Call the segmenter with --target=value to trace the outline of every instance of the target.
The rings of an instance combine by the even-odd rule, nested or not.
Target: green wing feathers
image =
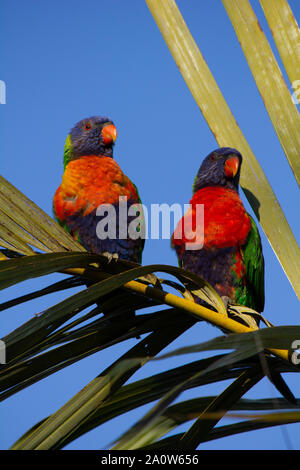
[[[259,232],[255,222],[251,216],[250,217],[252,226],[246,243],[242,248],[246,272],[248,296],[253,298],[252,299],[253,307],[257,312],[263,312],[265,300],[264,287],[264,258],[263,258],[261,241]]]

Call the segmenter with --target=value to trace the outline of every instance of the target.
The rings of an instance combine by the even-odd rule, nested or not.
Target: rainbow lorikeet
[[[172,236],[171,245],[176,251],[180,266],[203,277],[206,281],[210,283],[224,300],[249,307],[261,313],[264,308],[264,262],[260,237],[257,227],[253,219],[246,211],[238,193],[242,156],[237,150],[230,148],[220,148],[212,152],[204,159],[195,179],[193,187],[193,195],[190,201],[190,207],[185,215],[179,222]],[[269,378],[284,397],[292,403],[296,403],[295,398],[278,372],[267,371]],[[204,204],[204,225],[196,227],[196,210],[197,204]],[[191,249],[194,243],[196,243],[196,249]],[[201,232],[197,236],[197,230]]]
[[[242,156],[237,150],[230,148],[220,148],[210,153],[204,160],[196,177],[193,188],[193,195],[190,201],[191,217],[185,216],[179,223],[172,237],[172,246],[176,251],[180,266],[201,276],[214,287],[219,294],[226,299],[239,304],[247,306],[261,312],[264,307],[264,262],[260,237],[257,227],[254,221],[245,209],[238,193],[240,172],[242,161]],[[203,204],[204,210],[204,232],[203,245],[198,249],[186,249],[187,243],[193,241],[191,234],[195,224],[195,213],[197,204]],[[194,231],[196,240],[197,226]],[[178,233],[181,228],[182,236]]]
[[[111,120],[105,117],[97,116],[81,120],[71,130],[66,139],[64,153],[64,171],[61,184],[54,195],[53,204],[54,215],[60,224],[89,251],[108,255],[135,262],[140,263],[145,239],[139,236],[133,237],[128,236],[127,225],[133,220],[134,216],[119,218],[120,204],[120,198],[126,206],[125,209],[128,216],[128,208],[141,202],[136,186],[130,180],[122,171],[117,163],[113,158],[113,148],[117,134],[116,128]],[[103,228],[103,235],[99,236],[98,224],[107,214],[104,209],[99,216],[98,208],[110,205],[116,218],[110,222],[116,225],[110,234]],[[140,230],[140,223],[135,229]],[[141,223],[143,222],[142,215],[140,214]]]

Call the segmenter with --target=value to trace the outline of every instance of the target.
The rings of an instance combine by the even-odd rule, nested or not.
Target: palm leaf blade
[[[6,215],[11,216],[13,215],[15,223],[31,234],[52,251],[64,251],[68,249],[76,251],[85,251],[83,247],[72,239],[68,234],[43,211],[39,207],[26,197],[10,183],[0,175],[0,184],[1,206],[3,212],[5,211]]]
[[[273,35],[274,40],[288,76],[292,84],[298,80],[300,76],[300,34],[299,27],[287,0],[278,0],[271,2],[267,0],[259,0]]]
[[[241,2],[234,0],[223,0],[223,3],[232,23],[249,65],[264,103],[281,144],[298,183],[300,186],[300,135],[299,131],[300,125],[300,117],[296,107],[292,102],[290,93],[283,78],[279,67],[267,40],[259,24],[256,16],[248,0]]]

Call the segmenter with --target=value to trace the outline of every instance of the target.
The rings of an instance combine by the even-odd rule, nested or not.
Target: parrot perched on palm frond
[[[54,195],[53,204],[54,215],[59,223],[77,240],[85,247],[88,251],[140,263],[144,244],[144,237],[129,237],[127,229],[129,224],[133,219],[132,215],[119,220],[120,198],[125,198],[126,210],[133,205],[141,203],[140,198],[136,187],[122,171],[117,163],[113,158],[113,147],[117,134],[116,128],[111,120],[105,117],[96,116],[79,121],[72,129],[66,138],[64,153],[64,171],[61,184]],[[115,212],[115,225],[115,236],[100,236],[97,227],[101,219],[97,210],[102,205],[111,205]],[[142,213],[139,218],[143,224]],[[102,221],[106,214],[103,210]],[[137,232],[141,224],[137,224]]]
[[[260,237],[257,227],[253,219],[246,211],[238,193],[240,172],[242,161],[242,156],[237,150],[229,148],[220,148],[210,153],[204,160],[196,177],[193,188],[193,195],[190,201],[192,216],[183,218],[179,223],[172,237],[172,246],[176,251],[180,266],[201,276],[215,288],[219,295],[236,303],[252,308],[258,312],[262,312],[264,307],[264,262]],[[191,233],[195,219],[196,204],[204,204],[204,231],[203,246],[199,249],[186,249],[186,243],[192,240]],[[177,236],[180,227],[184,227],[183,236]],[[197,234],[197,226],[194,233]]]
[[[195,179],[189,209],[185,215],[179,222],[172,236],[171,245],[176,251],[180,267],[197,274],[209,282],[226,302],[243,305],[251,308],[260,313],[264,308],[264,261],[260,236],[258,229],[252,217],[246,212],[239,194],[239,181],[242,162],[242,155],[236,149],[225,147],[213,151],[204,159]],[[296,403],[296,399],[278,372],[264,370],[270,379],[282,395],[292,403]],[[204,211],[203,225],[196,226],[196,205],[203,205]]]

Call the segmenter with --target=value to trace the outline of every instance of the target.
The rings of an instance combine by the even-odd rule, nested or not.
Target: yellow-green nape
[[[71,142],[71,138],[70,134],[68,134],[65,142],[65,149],[68,148],[70,148],[72,146]]]
[[[197,180],[198,173],[197,173],[194,179],[192,187],[192,192],[195,193],[196,184]]]
[[[64,169],[65,169],[67,165],[72,158],[72,145],[71,138],[70,134],[68,134],[65,142],[63,159]]]

